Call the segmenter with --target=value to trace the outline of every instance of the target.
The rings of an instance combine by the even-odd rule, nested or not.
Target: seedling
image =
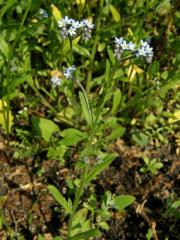
[[[148,173],[149,172],[154,175],[156,175],[158,173],[159,169],[161,169],[163,166],[163,164],[156,159],[152,159],[152,160],[147,157],[145,157],[143,158],[145,165],[145,166],[140,168],[140,172],[144,173]]]

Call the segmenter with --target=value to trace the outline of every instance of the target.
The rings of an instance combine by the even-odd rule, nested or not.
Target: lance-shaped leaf
[[[63,196],[55,186],[51,185],[50,186],[49,184],[48,189],[55,199],[66,211],[66,212],[70,214],[72,211],[72,210],[65,198]]]
[[[115,158],[116,156],[115,154],[111,154],[111,155],[106,156],[102,161],[101,163],[95,165],[88,175],[87,174],[86,183],[87,183],[96,178],[96,176],[102,172],[102,171],[108,167]]]

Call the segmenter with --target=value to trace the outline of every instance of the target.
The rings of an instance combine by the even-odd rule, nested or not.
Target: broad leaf
[[[37,135],[41,136],[46,142],[49,142],[52,135],[54,133],[59,131],[59,127],[52,121],[44,118],[39,118],[34,116],[33,118],[32,116],[32,124],[35,130]]]
[[[125,209],[126,207],[130,205],[135,201],[135,197],[130,195],[120,195],[114,198],[114,206],[117,210],[121,211]]]
[[[87,134],[83,132],[82,132],[79,130],[72,128],[67,128],[69,129],[65,129],[61,134],[62,137],[63,135],[63,140],[61,141],[65,146],[69,146],[73,145],[77,143],[83,139],[85,139],[87,136]]]

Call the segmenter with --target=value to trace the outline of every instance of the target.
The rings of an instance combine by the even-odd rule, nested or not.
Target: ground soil
[[[102,240],[121,240],[146,239],[146,233],[150,227],[153,231],[154,239],[165,240],[165,239],[172,240],[180,239],[180,222],[175,216],[171,214],[167,216],[165,213],[167,209],[167,200],[171,197],[176,201],[179,196],[180,167],[179,156],[170,144],[161,148],[147,147],[143,149],[136,146],[128,146],[121,140],[119,140],[113,145],[109,147],[117,152],[118,156],[113,162],[108,169],[101,174],[94,183],[96,194],[101,195],[104,191],[109,190],[113,193],[118,194],[130,194],[136,196],[136,202],[123,213],[112,212],[112,217],[109,223],[110,228],[108,232],[103,232]],[[16,239],[24,239],[17,236],[23,235],[25,239],[29,239],[36,240],[39,233],[43,233],[47,240],[51,240],[53,236],[57,236],[59,233],[66,234],[66,224],[67,220],[62,216],[54,211],[57,204],[48,192],[47,187],[48,184],[53,184],[59,188],[66,196],[67,190],[65,180],[66,176],[74,174],[73,170],[66,167],[61,168],[57,161],[49,160],[45,160],[35,157],[24,159],[20,161],[12,159],[12,152],[8,150],[1,139],[0,152],[0,203],[2,210],[5,225],[0,232],[0,240],[8,239],[11,232],[16,235]],[[143,164],[143,156],[160,159],[164,166],[157,175],[139,173],[140,168]],[[38,170],[41,165],[41,171]]]

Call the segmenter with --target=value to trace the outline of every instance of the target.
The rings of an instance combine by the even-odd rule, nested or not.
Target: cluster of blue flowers
[[[141,44],[139,48],[137,48],[135,44],[133,42],[129,42],[129,43],[121,37],[119,38],[115,38],[115,54],[118,60],[120,60],[122,52],[127,51],[131,51],[137,57],[144,57],[149,64],[152,60],[153,56],[153,48],[151,47],[150,46],[148,42],[141,40]]]
[[[88,40],[91,36],[92,29],[94,28],[94,24],[90,23],[87,19],[83,19],[82,21],[77,21],[68,17],[69,16],[65,16],[65,17],[58,21],[58,26],[61,32],[62,38],[69,38],[67,37],[73,38],[80,35],[86,40]],[[128,42],[122,37],[119,38],[115,37],[115,48],[114,53],[118,60],[120,60],[121,56],[124,51],[128,51],[132,53],[137,57],[143,57],[149,64],[152,60],[154,54],[153,49],[149,44],[148,42],[141,40],[141,44],[138,48],[132,41]],[[51,81],[54,87],[56,87],[60,85],[64,76],[67,79],[73,79],[73,75],[76,68],[74,65],[70,67],[65,69],[62,75],[64,75],[61,77],[55,74],[51,77]],[[44,14],[43,10],[40,14]]]
[[[74,65],[70,67],[65,69],[63,72],[63,76],[67,79],[73,79],[73,75],[76,69],[76,68]],[[61,85],[62,79],[59,75],[58,77],[58,74],[56,74],[51,77],[51,81],[53,86],[56,87]]]
[[[71,19],[67,16],[65,16],[65,17],[58,21],[58,27],[60,28],[61,32],[61,36],[64,38],[71,37],[71,38],[75,37],[79,35],[82,35],[83,39],[88,40],[91,36],[92,29],[94,28],[94,24],[90,23],[87,19],[83,19],[82,21],[77,21],[73,19]]]

